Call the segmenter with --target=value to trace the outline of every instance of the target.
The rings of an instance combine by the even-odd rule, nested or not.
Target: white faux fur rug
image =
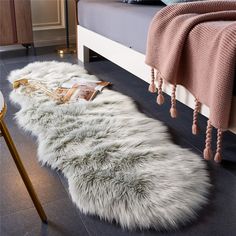
[[[210,185],[205,163],[201,158],[193,153],[174,144],[170,141],[167,129],[161,122],[147,117],[139,112],[130,98],[119,93],[106,89],[91,102],[83,102],[59,105],[52,101],[45,95],[39,92],[34,92],[33,96],[25,95],[25,88],[21,87],[10,94],[12,102],[20,104],[21,109],[15,116],[20,127],[38,137],[38,157],[41,162],[62,171],[69,181],[69,191],[74,202],[82,212],[97,215],[101,218],[110,221],[115,221],[125,228],[134,229],[154,228],[158,230],[166,229],[170,230],[195,219],[199,210],[206,204]],[[46,81],[49,87],[53,88],[75,76],[97,80],[95,76],[90,75],[81,67],[67,63],[51,62],[36,62],[28,65],[23,69],[12,71],[8,80],[12,82],[24,76],[33,79]]]

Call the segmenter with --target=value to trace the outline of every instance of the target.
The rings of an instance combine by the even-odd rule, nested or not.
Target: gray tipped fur
[[[46,95],[36,92],[37,96],[25,96],[25,89],[21,87],[11,93],[10,97],[13,102],[20,104],[21,109],[15,116],[20,127],[38,137],[39,146],[38,151],[39,160],[55,169],[61,170],[68,179],[70,192],[72,199],[82,212],[97,215],[109,221],[115,221],[125,228],[131,229],[138,228],[154,228],[159,230],[166,229],[171,230],[196,218],[198,211],[206,204],[210,185],[205,163],[201,158],[193,153],[174,144],[170,141],[167,129],[161,122],[147,117],[139,112],[130,98],[119,93],[107,89],[92,102],[84,102],[60,105],[48,99]],[[77,65],[72,65],[68,63],[48,62],[35,62],[22,69],[11,72],[9,78],[11,82],[25,76],[33,79],[46,81],[49,87],[54,88],[64,81],[74,76],[97,80],[94,76],[88,75],[86,71]]]

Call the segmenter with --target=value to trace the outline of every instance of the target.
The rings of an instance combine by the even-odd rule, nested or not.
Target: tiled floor
[[[157,232],[152,230],[140,232],[131,232],[123,230],[118,226],[110,224],[100,220],[96,217],[84,215],[77,209],[71,201],[67,188],[67,181],[61,174],[51,170],[46,167],[41,167],[37,160],[37,144],[35,138],[17,128],[16,124],[13,119],[13,115],[18,109],[9,103],[8,94],[11,89],[6,79],[10,71],[15,69],[22,68],[30,62],[41,60],[50,60],[65,61],[73,63],[78,63],[75,55],[66,55],[62,58],[57,55],[54,48],[50,47],[37,49],[37,56],[30,55],[26,56],[23,50],[5,53],[0,53],[0,88],[5,95],[8,107],[8,112],[5,119],[20,154],[49,219],[48,225],[42,224],[36,212],[8,151],[3,140],[0,140],[0,236],[4,236],[13,235],[17,236],[30,235],[35,236],[39,235],[92,236],[122,236],[183,235],[189,236],[193,235],[200,236],[232,236],[236,235],[236,135],[226,132],[224,139],[224,160],[221,165],[217,165],[213,162],[208,163],[209,172],[211,177],[213,186],[209,204],[200,214],[198,220],[176,232]],[[206,119],[201,116],[200,123],[202,131],[200,135],[196,137],[191,134],[192,111],[183,105],[178,104],[179,118],[173,121],[169,116],[169,99],[167,96],[165,106],[158,107],[155,102],[155,96],[147,92],[147,84],[111,63],[106,60],[89,63],[86,67],[90,73],[98,76],[99,78],[110,81],[114,84],[113,88],[132,97],[136,102],[139,109],[148,115],[164,122],[168,127],[173,136],[173,140],[180,145],[191,149],[200,155],[204,144],[204,131],[206,123]]]

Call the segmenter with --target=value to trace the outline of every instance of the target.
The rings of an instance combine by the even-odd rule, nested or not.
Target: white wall
[[[65,44],[66,40],[65,31],[65,23],[64,4],[64,0],[31,0],[32,17],[34,36],[34,41],[36,46],[54,45],[61,44]],[[75,44],[76,40],[76,30],[75,7],[75,0],[68,0],[69,10],[69,24],[70,42]]]

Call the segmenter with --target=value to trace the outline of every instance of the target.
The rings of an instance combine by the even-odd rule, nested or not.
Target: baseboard
[[[34,41],[35,47],[51,46],[56,45],[65,45],[66,43],[66,37],[59,37],[52,39],[48,39],[36,40]],[[69,38],[71,44],[76,44],[76,35],[71,35]]]
[[[66,37],[58,37],[53,39],[39,40],[35,40],[34,43],[35,47],[53,46],[58,45],[65,45],[66,43]],[[14,50],[23,49],[22,45],[16,44],[14,45],[0,46],[0,52],[9,51]],[[76,44],[76,35],[72,35],[69,37],[70,43],[71,44]]]

